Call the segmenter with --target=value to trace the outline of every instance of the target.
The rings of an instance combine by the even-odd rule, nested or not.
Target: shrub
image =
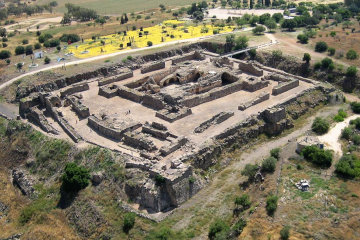
[[[271,173],[275,171],[276,167],[276,165],[277,159],[273,157],[268,157],[270,158],[266,158],[262,163],[261,169],[265,172]]]
[[[39,43],[35,43],[34,48],[36,49],[40,49],[41,48],[41,44]]]
[[[46,64],[48,64],[52,61],[51,60],[47,55],[44,60],[45,65]]]
[[[356,51],[351,49],[346,53],[346,58],[350,60],[354,60],[358,58],[358,55]]]
[[[280,239],[283,240],[288,240],[290,236],[290,226],[284,226],[280,232]]]
[[[148,41],[147,43],[147,47],[148,45],[149,47],[153,45],[154,44],[150,41]]]
[[[68,42],[70,41],[72,43],[80,41],[80,37],[76,34],[64,34],[60,37],[60,41],[63,42]]]
[[[1,60],[10,58],[11,56],[11,55],[10,51],[6,50],[2,50],[0,53],[0,58]]]
[[[254,179],[255,181],[255,176],[257,172],[259,167],[257,165],[247,164],[246,164],[244,169],[242,170],[241,174],[248,177],[248,179],[251,183]]]
[[[328,50],[329,55],[331,56],[335,55],[336,49],[332,47],[329,47]]]
[[[311,60],[311,55],[308,53],[304,53],[303,60],[304,61],[307,63],[309,63]]]
[[[22,46],[17,46],[15,49],[15,53],[16,55],[20,55],[25,53],[25,48]]]
[[[351,66],[347,68],[346,75],[348,77],[355,77],[357,73],[358,70],[357,69],[355,66]]]
[[[347,140],[350,140],[353,132],[353,129],[350,127],[345,127],[342,131],[341,138],[343,138]]]
[[[256,55],[257,54],[256,49],[250,49],[248,52],[250,56],[251,59],[255,59]]]
[[[239,236],[242,232],[244,228],[245,228],[247,224],[246,220],[245,220],[242,218],[240,218],[233,226],[231,229],[232,233],[236,236]]]
[[[360,176],[360,161],[355,155],[351,154],[350,155],[346,155],[342,156],[338,162],[335,167],[335,170],[336,174],[343,178],[352,179]]]
[[[127,55],[127,60],[133,60],[133,57],[129,55],[128,57]]]
[[[127,213],[124,215],[123,230],[124,232],[128,234],[130,230],[134,227],[135,221],[135,213]]]
[[[350,105],[353,112],[356,113],[360,113],[360,102],[352,102]]]
[[[360,135],[356,134],[353,134],[351,138],[351,139],[355,145],[358,145],[356,146],[360,145]]]
[[[331,58],[325,57],[327,58],[325,58],[321,61],[321,65],[323,69],[329,69],[331,65],[332,63],[333,65],[333,62]]]
[[[329,123],[325,119],[318,117],[316,117],[312,125],[312,131],[313,131],[318,134],[324,134],[328,132],[329,128]]]
[[[38,38],[39,43],[43,43],[48,40],[54,37],[50,34],[46,33],[45,34],[41,34]]]
[[[2,42],[7,42],[8,40],[8,38],[4,37],[2,38]]]
[[[279,160],[280,154],[280,148],[273,148],[275,149],[271,149],[270,154],[270,155],[278,160]]]
[[[255,35],[260,35],[264,33],[266,29],[265,28],[265,27],[261,25],[258,25],[252,30]]]
[[[315,46],[315,51],[318,52],[325,52],[328,48],[328,46],[326,42],[320,41],[321,42],[317,42]]]
[[[297,39],[301,42],[299,43],[306,44],[307,44],[309,39],[307,35],[303,34],[299,34],[297,37]]]
[[[251,203],[249,195],[245,194],[244,194],[240,197],[236,197],[234,202],[236,206],[241,206],[243,210],[245,210],[249,208],[250,208],[251,204]]]
[[[219,219],[215,220],[210,226],[208,236],[210,240],[216,239],[218,235],[226,233],[229,231],[229,226],[223,221]]]
[[[359,131],[360,129],[360,118],[359,117],[355,119],[350,121],[351,126],[352,125],[356,125],[355,126]]]
[[[316,165],[323,167],[330,167],[332,163],[332,153],[328,150],[320,149],[316,146],[307,146],[305,147],[304,147],[301,153],[301,155],[303,155],[305,159],[311,162]]]
[[[61,46],[57,46],[56,48],[58,52],[59,51],[61,50]]]
[[[26,39],[23,39],[22,42],[23,45],[25,45],[29,43],[30,42]]]
[[[269,216],[273,216],[277,208],[278,197],[274,195],[271,195],[267,197],[266,204],[266,210]]]
[[[316,70],[321,68],[322,65],[321,62],[316,62],[314,65],[314,69]]]
[[[5,48],[9,45],[6,43],[2,43],[2,47]]]
[[[33,46],[31,45],[29,45],[25,47],[25,53],[26,55],[30,55],[33,54]]]
[[[161,175],[159,174],[155,176],[155,181],[157,185],[161,185],[165,183],[166,181],[166,179]]]
[[[86,187],[89,183],[90,176],[89,171],[85,168],[81,166],[79,166],[74,163],[67,163],[65,167],[65,171],[63,175],[62,176],[62,187],[65,191],[70,192],[77,192]]]

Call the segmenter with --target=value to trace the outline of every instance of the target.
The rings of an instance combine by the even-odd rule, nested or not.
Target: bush
[[[321,167],[330,167],[332,163],[332,153],[328,150],[320,149],[316,146],[308,146],[304,147],[301,153],[301,155],[303,155],[305,159],[311,162],[316,165],[317,165]]]
[[[347,117],[347,113],[342,109],[341,108],[338,112],[338,113],[334,118],[334,119],[336,122],[340,122],[345,121],[343,120]]]
[[[347,68],[346,75],[348,77],[355,77],[357,73],[358,70],[357,69],[355,66],[351,66]]]
[[[321,61],[321,65],[323,69],[329,69],[331,65],[332,63],[333,65],[333,62],[331,58],[325,57],[327,58],[325,58]]]
[[[360,113],[360,102],[352,102],[350,105],[353,112],[356,113]]]
[[[358,58],[358,56],[357,52],[351,49],[352,50],[349,50],[346,54],[346,58],[350,60],[354,60]]]
[[[63,175],[62,176],[62,189],[68,192],[77,192],[86,187],[89,183],[90,176],[89,171],[85,168],[81,166],[79,166],[74,163],[67,163],[65,167],[65,171]]]
[[[307,63],[309,63],[311,60],[311,55],[308,53],[304,53],[303,60],[304,61]]]
[[[26,39],[23,39],[22,42],[23,45],[25,45],[29,43],[30,42]]]
[[[161,185],[165,183],[166,181],[166,179],[161,175],[159,174],[155,176],[155,181],[157,185]]]
[[[251,204],[251,203],[249,195],[245,194],[244,194],[240,197],[236,197],[234,202],[236,206],[241,206],[243,210],[245,210],[249,208],[250,208]]]
[[[52,61],[51,60],[47,55],[44,60],[45,65],[46,64],[48,64]]]
[[[25,53],[26,55],[30,55],[33,54],[33,46],[31,45],[29,45],[25,47]]]
[[[147,43],[147,47],[148,45],[149,47],[153,45],[154,44],[150,41],[148,41]]]
[[[277,208],[278,197],[274,195],[271,195],[267,197],[266,204],[266,210],[269,216],[273,216]]]
[[[6,43],[2,43],[2,47],[5,48],[9,45]]]
[[[347,140],[350,140],[353,133],[353,129],[350,127],[345,127],[342,131],[341,138],[343,138]]]
[[[328,47],[327,43],[326,43],[322,41],[321,42],[317,42],[315,46],[315,51],[318,52],[325,52],[328,48]]]
[[[216,239],[217,237],[218,236],[225,233],[226,234],[229,230],[229,226],[223,221],[219,219],[215,220],[210,226],[208,236],[210,240]]]
[[[278,160],[279,160],[280,154],[280,148],[275,148],[270,151],[270,155]]]
[[[52,47],[56,47],[60,45],[60,40],[58,39],[51,39],[44,42],[44,47],[48,47],[46,48]]]
[[[246,163],[245,167],[241,173],[242,175],[247,176],[249,181],[252,182],[254,179],[255,181],[255,176],[257,172],[259,167],[257,165],[247,164]]]
[[[262,163],[261,169],[265,172],[272,173],[275,171],[276,167],[276,165],[277,159],[273,157],[268,157],[270,158],[265,159]]]
[[[330,56],[336,55],[335,54],[336,51],[335,48],[330,47],[329,49],[328,47],[328,52]]]
[[[124,232],[128,234],[130,230],[134,227],[135,221],[135,213],[127,213],[124,215],[123,230]]]
[[[352,125],[356,125],[355,126],[359,131],[360,129],[360,118],[359,117],[355,119],[350,121],[351,126]]]
[[[316,70],[321,68],[322,65],[321,62],[316,62],[314,65],[314,69]]]
[[[255,59],[256,55],[257,54],[256,49],[250,49],[248,52],[249,55],[251,59]]]
[[[1,60],[10,58],[11,56],[11,55],[10,51],[6,50],[2,50],[0,53],[0,58]]]
[[[8,40],[8,38],[4,37],[2,38],[2,42],[7,42]]]
[[[349,179],[352,179],[360,176],[360,161],[355,155],[349,154],[351,155],[344,155],[338,162],[335,167],[335,171],[338,176]]]
[[[290,236],[290,226],[284,226],[280,232],[280,239],[283,240],[288,240]]]
[[[265,27],[261,25],[258,25],[252,30],[255,35],[260,35],[264,33],[266,29],[265,28]]]
[[[43,43],[48,40],[54,37],[50,34],[46,33],[47,34],[41,34],[38,38],[39,43]]]
[[[318,134],[324,134],[328,132],[330,124],[324,119],[319,117],[316,117],[312,125],[312,131],[313,131]]]
[[[76,34],[64,34],[60,37],[60,41],[63,42],[67,42],[71,41],[69,42],[74,43],[80,41],[80,37]]]
[[[25,48],[22,46],[17,46],[15,49],[15,53],[16,55],[20,55],[25,53]]]
[[[61,50],[61,46],[57,46],[56,48],[58,52],[59,51]]]
[[[358,145],[356,146],[360,145],[360,135],[356,134],[353,134],[351,138],[352,142],[353,140],[354,145]]]
[[[303,34],[299,34],[297,37],[297,39],[301,42],[299,43],[306,44],[307,44],[309,39],[307,35]]]
[[[35,43],[34,48],[36,49],[40,49],[41,48],[41,44],[39,43]]]

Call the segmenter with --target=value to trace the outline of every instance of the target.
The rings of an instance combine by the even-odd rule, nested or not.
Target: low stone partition
[[[162,110],[158,111],[157,111],[155,116],[166,121],[171,123],[183,118],[192,114],[192,112],[190,108],[182,107],[184,108],[178,108],[174,107],[177,109],[168,109],[166,108]]]
[[[263,76],[263,70],[257,67],[252,63],[251,62],[247,62],[237,61],[239,65],[239,69],[244,72],[252,74],[256,76]]]
[[[197,127],[195,128],[194,132],[197,133],[201,133],[205,131],[207,129],[212,125],[220,124],[221,123],[225,121],[229,118],[233,116],[234,116],[234,112],[221,112],[215,115],[210,119],[202,123]]]
[[[159,61],[157,62],[151,63],[146,65],[142,67],[140,71],[141,71],[142,75],[143,74],[154,71],[159,70],[165,68],[165,62],[163,61]]]
[[[19,105],[19,114],[23,117],[25,117],[26,113],[29,112],[30,108],[31,108],[40,104],[41,103],[40,98],[40,94],[38,93],[33,93],[28,96],[21,99]]]
[[[30,108],[28,113],[26,115],[27,118],[31,121],[38,125],[42,130],[48,133],[56,134],[56,135],[60,133],[55,129],[55,128],[51,126],[44,115],[41,110],[36,107],[31,107],[33,108]]]
[[[141,127],[141,123],[136,122],[132,123],[130,123],[120,128],[115,128],[107,122],[101,119],[100,119],[93,115],[88,118],[88,125],[95,130],[105,136],[113,139],[120,140],[121,140],[126,132],[132,131],[137,129]]]
[[[107,85],[105,86],[99,87],[99,90],[98,95],[108,98],[110,98],[114,97],[118,95],[118,87],[116,85],[112,85],[112,86]]]
[[[80,84],[72,85],[60,91],[60,96],[63,98],[69,95],[79,92],[89,90],[89,85],[86,83],[82,84]]]
[[[146,133],[151,135],[156,138],[163,140],[164,140],[169,136],[169,132],[165,131],[167,130],[162,130],[151,127],[153,126],[147,125],[143,125],[142,130],[143,133]]]
[[[290,82],[287,82],[281,83],[276,86],[272,89],[272,95],[278,95],[285,92],[290,90],[291,89],[295,88],[299,86],[299,80],[294,80]]]
[[[223,82],[232,83],[236,82],[240,80],[240,78],[232,73],[228,72],[223,72],[221,76],[221,78]]]
[[[109,84],[120,81],[133,77],[133,72],[129,70],[127,71],[122,73],[116,76],[111,77],[102,79],[98,81],[98,86],[101,86]]]
[[[172,65],[176,65],[177,64],[185,61],[198,60],[204,60],[205,58],[205,56],[198,51],[193,51],[195,52],[187,54],[174,58],[172,61]]]
[[[179,149],[183,146],[188,142],[188,139],[185,137],[180,137],[180,138],[176,140],[176,141],[172,143],[168,146],[164,146],[160,149],[160,153],[164,156],[166,156],[174,152]]]
[[[126,87],[133,88],[137,88],[141,86],[145,83],[151,79],[156,83],[159,84],[162,79],[175,72],[178,68],[173,66],[168,69],[160,72],[155,73],[149,76],[144,77],[138,80],[125,84]]]
[[[117,92],[120,97],[133,101],[138,103],[142,102],[143,98],[144,98],[145,94],[136,90],[123,86],[118,86],[118,90]]]
[[[294,78],[287,76],[275,73],[270,73],[272,74],[269,74],[268,78],[274,81],[281,82],[289,82],[293,80],[294,80]]]
[[[149,151],[153,151],[157,149],[153,142],[149,139],[147,138],[145,134],[141,133],[128,132],[124,134],[124,136],[123,140],[125,144],[131,147],[138,149],[143,149]]]
[[[264,88],[268,86],[269,85],[269,81],[258,78],[254,79],[250,78],[245,81],[244,82],[243,86],[243,90],[245,90],[249,92],[253,92]]]
[[[155,110],[160,110],[164,108],[165,106],[165,105],[162,99],[156,96],[148,94],[145,94],[142,98],[142,105],[146,106],[147,107],[151,108]]]
[[[239,106],[238,109],[239,110],[243,111],[251,107],[260,103],[269,99],[270,97],[270,93],[264,92],[259,95],[259,96],[254,99],[247,102]]]
[[[266,109],[263,113],[264,120],[269,123],[275,123],[280,121],[281,120],[286,118],[286,113],[285,108],[281,107],[273,107],[275,108]]]
[[[77,97],[70,97],[68,98],[72,106],[72,108],[77,114],[80,118],[86,118],[90,116],[90,112],[88,107],[83,104],[81,100],[76,98]]]

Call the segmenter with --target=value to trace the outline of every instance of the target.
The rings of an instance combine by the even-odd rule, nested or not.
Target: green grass
[[[66,11],[65,6],[66,3],[70,2],[76,5],[96,10],[99,14],[115,14],[119,15],[123,13],[128,13],[141,11],[150,9],[159,8],[160,3],[166,6],[180,6],[189,5],[194,2],[200,2],[200,0],[167,0],[169,1],[157,0],[148,1],[140,0],[106,0],[102,1],[92,0],[75,0],[71,1],[67,0],[58,0],[58,7],[54,9],[56,12],[60,12],[62,13]],[[42,4],[51,2],[53,0],[39,0],[36,4]]]

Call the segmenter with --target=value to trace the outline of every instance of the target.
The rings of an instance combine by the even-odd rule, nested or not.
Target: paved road
[[[109,54],[102,55],[85,59],[77,60],[69,62],[66,62],[66,66],[68,66],[90,62],[107,58],[116,56],[118,55],[135,53],[144,50],[157,48],[167,46],[173,45],[177,45],[181,43],[191,43],[207,39],[215,37],[213,36],[218,36],[230,34],[239,32],[248,31],[252,30],[252,28],[245,28],[245,29],[237,31],[215,35],[208,36],[189,39],[179,40],[180,41],[169,42],[156,45],[149,47],[127,50]],[[10,85],[17,80],[27,76],[29,76],[39,72],[45,71],[53,69],[58,68],[64,65],[64,63],[58,63],[60,64],[53,65],[40,69],[29,72],[26,73],[16,77],[0,85],[0,90]]]

